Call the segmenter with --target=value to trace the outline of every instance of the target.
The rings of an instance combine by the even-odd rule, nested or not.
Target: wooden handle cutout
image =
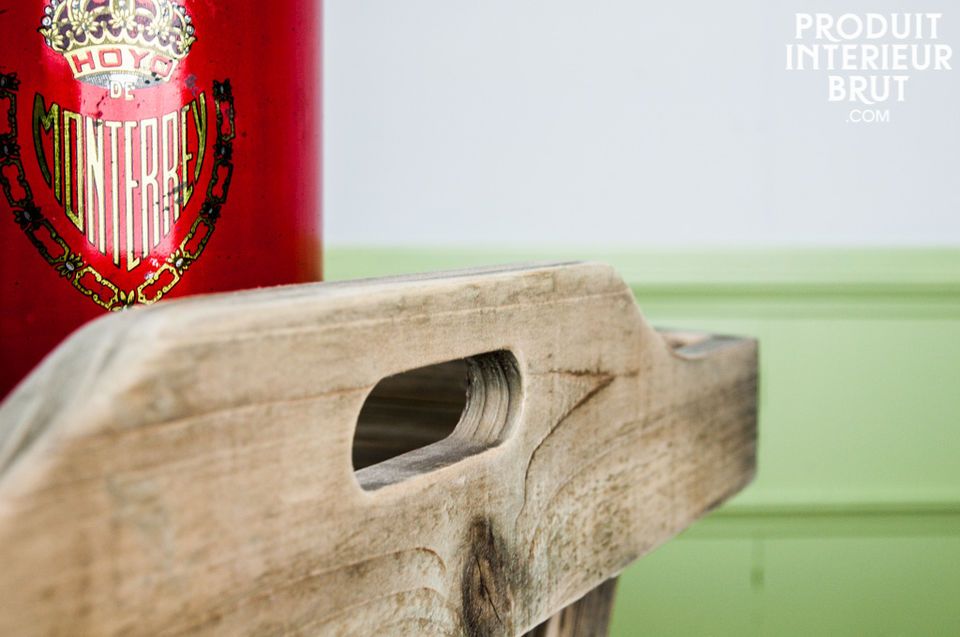
[[[521,391],[520,373],[516,359],[510,352],[500,351],[421,368],[389,377],[379,382],[365,402],[358,419],[352,455],[358,481],[365,490],[372,491],[444,467],[495,446],[503,441],[515,419]]]

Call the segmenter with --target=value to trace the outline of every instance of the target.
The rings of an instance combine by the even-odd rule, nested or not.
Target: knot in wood
[[[526,591],[525,582],[527,578],[524,564],[509,551],[506,542],[496,532],[490,519],[482,518],[473,522],[467,534],[468,548],[461,584],[464,627],[465,633],[470,637],[515,636],[518,620],[515,609],[525,608],[526,604],[515,596]]]

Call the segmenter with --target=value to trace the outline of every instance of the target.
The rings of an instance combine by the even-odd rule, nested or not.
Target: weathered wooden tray
[[[0,407],[0,635],[519,635],[547,620],[744,487],[755,473],[757,353],[753,340],[656,333],[641,317],[629,289],[610,267],[593,264],[553,264],[357,282],[292,287],[192,299],[122,313],[95,322],[74,335]],[[467,358],[469,397],[454,433],[441,441],[389,459],[390,421],[400,430],[417,418],[399,415],[388,397],[368,437],[354,433],[363,404],[378,381],[401,372]],[[573,636],[573,620],[538,630]],[[429,373],[414,392],[431,405]]]

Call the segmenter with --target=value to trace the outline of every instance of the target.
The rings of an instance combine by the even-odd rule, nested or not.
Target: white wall
[[[795,11],[941,11],[942,42],[953,44],[960,66],[960,4],[956,0],[829,2],[753,0],[683,2],[615,0],[326,0],[325,222],[327,243],[407,245],[451,244],[734,245],[757,244],[960,244],[960,70],[913,75],[906,103],[892,105],[890,124],[846,124],[847,107],[827,102],[827,75],[785,71],[785,44],[792,42]]]

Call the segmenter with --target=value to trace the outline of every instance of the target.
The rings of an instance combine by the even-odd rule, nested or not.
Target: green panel
[[[755,635],[756,620],[760,607],[752,577],[755,543],[750,540],[735,540],[700,540],[668,543],[635,564],[621,576],[611,630],[612,635],[620,637],[640,637],[646,635],[658,637],[712,635]]]
[[[642,310],[656,325],[755,336],[761,343],[759,478],[744,494],[628,570],[623,576],[613,633],[618,637],[650,635],[960,635],[960,434],[960,250],[928,250],[680,252],[526,252],[334,249],[328,252],[328,277],[349,278],[531,260],[585,258],[613,263],[632,286]]]
[[[332,247],[325,252],[327,279],[336,280],[517,262],[573,259],[602,261],[614,265],[630,283],[638,285],[652,284],[683,293],[689,286],[710,289],[725,294],[732,291],[773,290],[777,295],[814,293],[839,288],[859,294],[872,292],[897,293],[956,293],[960,286],[960,249],[771,250],[610,250],[560,249],[489,249]]]
[[[808,637],[815,635],[888,636],[960,635],[960,549],[960,537],[859,538],[855,537],[784,540],[690,540],[670,543],[634,565],[622,576],[612,630],[613,637],[730,636]]]
[[[771,541],[762,550],[763,573],[761,635],[864,635],[879,636],[960,635],[960,577],[960,538],[936,538],[818,539]]]
[[[643,305],[657,308],[658,313],[671,316],[743,318],[757,316],[785,318],[791,320],[811,318],[960,318],[960,250],[850,250],[634,251],[610,251],[575,249],[525,250],[328,248],[326,255],[326,274],[328,281],[519,262],[582,259],[611,263],[634,288]]]

